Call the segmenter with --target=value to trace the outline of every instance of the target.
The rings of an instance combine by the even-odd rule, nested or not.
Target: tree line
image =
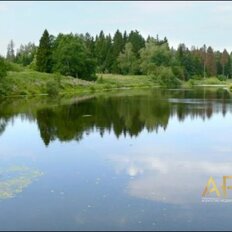
[[[45,30],[40,39],[38,46],[31,42],[25,45],[21,45],[19,49],[15,52],[13,40],[10,42],[7,48],[7,53],[6,58],[0,57],[0,76],[6,76],[7,66],[4,67],[4,62],[13,62],[41,72],[53,73],[56,72],[68,76],[89,80],[96,80],[96,73],[111,73],[127,75],[152,75],[164,79],[166,78],[172,81],[176,78],[180,80],[188,80],[192,78],[204,78],[216,76],[220,79],[232,78],[232,53],[229,54],[227,50],[219,51],[214,50],[211,46],[204,45],[199,48],[193,46],[189,48],[183,43],[179,44],[177,50],[170,46],[166,37],[160,39],[158,35],[155,37],[149,36],[145,39],[138,30],[133,30],[128,33],[117,30],[114,35],[106,34],[102,31],[94,37],[88,33],[84,34],[59,34],[55,37]]]

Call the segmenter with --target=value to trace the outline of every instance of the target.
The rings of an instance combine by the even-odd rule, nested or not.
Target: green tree
[[[30,64],[33,60],[35,56],[36,52],[36,47],[34,43],[30,43],[29,41],[29,43],[25,45],[21,45],[19,49],[17,51],[16,55],[15,62],[24,65],[22,66],[26,66]]]
[[[0,79],[1,79],[7,75],[7,68],[3,57],[0,57]]]
[[[117,59],[119,55],[122,51],[124,47],[124,40],[122,34],[118,29],[114,35],[113,39],[112,52],[113,59],[112,70],[113,73],[119,73],[120,71],[118,64],[118,63]]]
[[[113,60],[112,49],[112,40],[110,35],[106,36],[105,35],[103,31],[101,31],[99,35],[100,36],[96,36],[95,43],[94,52],[97,62],[97,71],[101,73],[108,72],[110,73]]]
[[[135,54],[138,59],[139,57],[139,53],[140,49],[144,47],[145,45],[145,40],[141,34],[136,30],[134,31],[132,30],[129,34],[128,38],[128,42],[130,42],[133,46],[133,51]]]
[[[54,50],[53,54],[54,66],[53,71],[58,72],[64,75],[68,75],[82,79],[91,80],[95,80],[95,70],[96,64],[85,44],[85,43],[79,36],[71,34],[63,35],[65,34],[59,34],[55,42]]]
[[[177,59],[184,70],[184,80],[186,80],[190,79],[193,75],[201,76],[203,72],[203,66],[202,68],[201,58],[199,53],[195,47],[193,47],[192,46],[191,51],[184,45],[186,44],[180,44],[178,47],[176,54]]]
[[[140,50],[141,63],[140,66],[141,70],[143,74],[151,74],[155,72],[156,72],[156,67],[159,66],[170,66],[171,62],[171,56],[172,56],[171,52],[168,47],[168,44],[157,45],[156,41],[154,39],[150,39],[149,42],[146,42],[145,47]]]
[[[112,39],[110,34],[108,35],[107,35],[105,39],[106,39],[106,46],[105,44],[106,52],[106,57],[103,64],[104,66],[104,72],[107,73],[112,72],[112,66],[114,61],[113,52]]]
[[[225,73],[225,65],[228,64],[229,60],[229,55],[226,49],[225,48],[221,56],[220,63],[222,66],[222,74],[224,77]]]
[[[208,47],[207,52],[206,65],[206,69],[209,76],[215,76],[217,72],[216,65],[216,61],[214,53],[212,47]]]
[[[51,38],[53,37],[50,37],[48,31],[45,29],[39,43],[39,46],[37,51],[36,62],[37,70],[41,72],[46,72],[50,73],[52,69],[52,47]]]
[[[118,59],[119,68],[120,68],[122,74],[137,74],[139,70],[138,71],[139,66],[138,65],[138,61],[134,53],[133,49],[133,45],[129,42],[127,43],[126,43],[124,51],[119,54]]]
[[[14,40],[11,40],[7,47],[7,55],[6,56],[7,60],[14,62],[15,58],[15,53],[14,49],[15,45],[13,41]]]

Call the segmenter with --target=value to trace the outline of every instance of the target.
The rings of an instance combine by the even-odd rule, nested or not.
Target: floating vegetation
[[[15,197],[17,193],[21,193],[22,191],[39,177],[43,175],[43,173],[42,172],[29,167],[23,166],[13,166],[8,168],[0,169],[0,200],[11,198]]]

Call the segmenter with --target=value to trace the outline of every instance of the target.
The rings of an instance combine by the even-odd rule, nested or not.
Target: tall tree
[[[166,66],[166,67],[171,65],[171,60],[172,56],[171,52],[168,47],[168,44],[157,45],[156,41],[154,39],[150,39],[149,42],[146,42],[145,47],[140,50],[141,62],[140,66],[143,74],[149,74],[154,73],[159,66]]]
[[[112,66],[114,61],[113,52],[112,39],[110,34],[105,37],[105,46],[106,52],[105,50],[106,55],[105,60],[103,64],[104,64],[104,72],[108,73],[111,72],[112,72]]]
[[[24,66],[31,64],[31,63],[33,60],[35,56],[36,52],[36,47],[34,43],[30,43],[29,41],[29,43],[25,45],[21,45],[19,49],[17,51],[15,59],[15,62],[23,65]]]
[[[13,41],[14,40],[11,40],[7,47],[7,53],[6,57],[8,60],[13,62],[15,58],[15,53],[14,49],[15,45]]]
[[[215,76],[217,74],[216,63],[215,57],[212,47],[209,46],[207,50],[207,55],[206,66],[207,72],[209,76]]]
[[[229,55],[226,49],[225,48],[221,56],[220,63],[222,66],[222,75],[225,75],[225,66],[229,61]]]
[[[82,79],[91,80],[95,80],[95,62],[90,53],[88,49],[85,45],[85,41],[77,35],[69,34],[65,35],[63,34],[59,34],[55,42],[54,50],[53,55],[54,64],[53,71],[58,72],[64,75],[68,75]]]
[[[137,74],[139,70],[138,69],[138,63],[135,55],[133,51],[133,45],[129,42],[127,43],[126,43],[124,51],[119,54],[118,59],[119,66],[122,74]]]
[[[122,51],[124,47],[124,40],[122,34],[118,29],[115,33],[113,38],[112,53],[114,61],[112,65],[112,72],[117,73],[121,72],[120,71],[119,66],[118,68],[118,63],[117,59],[119,55]]]
[[[140,48],[141,50],[144,46],[145,48],[145,40],[141,34],[136,30],[134,31],[132,30],[129,34],[128,38],[128,42],[130,42],[132,44],[133,48],[133,50],[137,58],[139,58],[139,54]]]
[[[203,65],[203,69],[204,79],[206,76],[206,70],[207,56],[207,48],[205,44],[204,44],[202,48],[200,48],[200,53],[201,61]]]
[[[106,37],[103,31],[100,31],[100,33],[97,37],[96,35],[95,43],[95,47],[94,51],[96,56],[97,62],[97,71],[100,72],[105,72],[106,70],[106,63],[107,55],[109,51],[109,39],[111,44],[111,38],[107,38]]]
[[[50,37],[48,31],[45,29],[39,43],[39,46],[37,52],[37,56],[36,62],[37,70],[41,72],[51,72],[52,68],[52,47],[51,38],[53,37]]]

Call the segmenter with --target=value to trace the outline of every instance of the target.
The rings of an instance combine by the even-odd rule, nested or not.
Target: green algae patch
[[[2,200],[15,197],[17,195],[16,194],[20,193],[27,187],[35,181],[41,176],[44,174],[40,171],[26,166],[13,166],[8,168],[0,169],[0,200]]]

